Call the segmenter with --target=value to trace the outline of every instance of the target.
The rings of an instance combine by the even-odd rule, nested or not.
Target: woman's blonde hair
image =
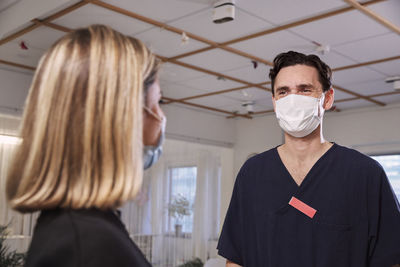
[[[12,207],[22,212],[48,209],[58,207],[74,209],[96,207],[102,209],[114,208],[133,198],[141,186],[143,169],[142,156],[142,144],[144,83],[158,71],[159,62],[140,40],[125,36],[108,27],[100,25],[95,25],[69,33],[59,40],[44,54],[40,61],[32,82],[24,113],[21,132],[22,143],[18,147],[9,170],[7,181],[7,197]]]

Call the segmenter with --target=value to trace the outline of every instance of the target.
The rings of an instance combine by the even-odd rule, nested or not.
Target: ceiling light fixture
[[[255,102],[253,101],[247,101],[242,103],[242,107],[245,107],[247,112],[249,113],[247,114],[253,114],[254,112],[254,106]]]
[[[385,82],[388,83],[393,83],[393,87],[395,91],[396,90],[399,91],[400,89],[400,76],[394,76],[386,78]]]
[[[228,22],[234,20],[235,16],[235,0],[220,0],[215,2],[213,10],[213,16],[212,18],[214,23],[219,24]]]

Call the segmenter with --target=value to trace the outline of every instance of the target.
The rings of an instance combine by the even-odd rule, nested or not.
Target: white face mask
[[[284,131],[292,136],[300,138],[308,135],[314,131],[322,122],[324,111],[323,105],[324,99],[324,93],[321,98],[315,98],[310,96],[306,96],[294,94],[291,94],[276,101],[276,116],[278,120],[280,126]]]

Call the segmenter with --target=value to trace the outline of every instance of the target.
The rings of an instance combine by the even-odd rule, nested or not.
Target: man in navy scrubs
[[[272,89],[272,99],[279,124],[285,133],[285,143],[279,146],[251,158],[243,165],[237,177],[232,197],[218,245],[219,254],[227,259],[227,266],[266,267],[390,267],[400,263],[400,212],[399,205],[383,169],[376,161],[354,150],[324,140],[322,133],[322,122],[324,111],[331,109],[334,99],[334,91],[331,86],[331,69],[315,55],[306,55],[291,51],[277,56],[270,74]]]

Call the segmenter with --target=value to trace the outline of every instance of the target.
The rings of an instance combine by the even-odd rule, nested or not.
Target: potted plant
[[[177,236],[181,236],[182,232],[182,221],[184,217],[190,215],[192,210],[188,199],[180,194],[174,196],[171,202],[168,206],[169,217],[170,216],[176,219],[175,230],[176,237]]]
[[[19,267],[24,265],[25,258],[25,254],[23,253],[18,253],[15,251],[10,251],[9,247],[5,244],[6,239],[8,234],[7,230],[7,226],[0,225],[0,266],[3,267]]]
[[[179,267],[203,267],[204,265],[204,263],[200,260],[202,259],[196,258],[192,260],[190,260],[188,261],[183,264],[178,266]]]

